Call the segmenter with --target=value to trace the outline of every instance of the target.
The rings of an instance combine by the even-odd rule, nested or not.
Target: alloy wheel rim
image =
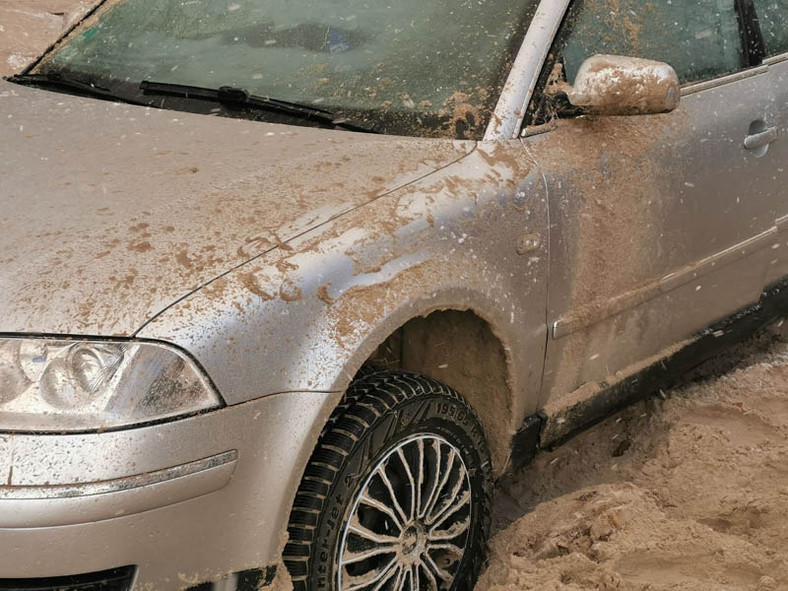
[[[469,542],[472,502],[470,479],[466,466],[458,449],[439,435],[420,434],[401,441],[378,462],[357,493],[342,532],[337,569],[337,588],[342,591],[414,591],[419,590],[442,591],[450,589],[460,567]]]

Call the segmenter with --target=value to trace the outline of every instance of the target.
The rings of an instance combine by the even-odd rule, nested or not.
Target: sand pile
[[[538,589],[703,590],[788,589],[788,330],[787,322],[698,370],[692,383],[631,407],[580,435],[555,451],[540,454],[532,465],[504,480],[499,488],[496,525],[499,530],[492,540],[490,564],[477,589]]]

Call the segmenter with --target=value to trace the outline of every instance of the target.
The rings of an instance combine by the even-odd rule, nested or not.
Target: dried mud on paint
[[[566,195],[583,197],[579,211],[572,214],[578,241],[567,245],[573,249],[575,262],[572,301],[588,303],[608,299],[637,287],[654,274],[651,261],[661,219],[661,176],[668,172],[658,164],[660,156],[652,151],[662,138],[678,132],[683,119],[681,112],[642,118],[617,117],[560,122],[552,142],[560,149],[537,156],[546,169],[566,173]]]
[[[19,0],[0,2],[0,76],[12,75],[22,70],[50,44],[54,42],[67,29],[81,18],[96,4],[98,0]]]
[[[543,145],[526,143],[546,170],[554,171],[563,200],[553,204],[552,223],[564,233],[552,245],[556,250],[554,258],[562,263],[554,272],[552,282],[565,288],[568,296],[561,313],[568,313],[563,320],[583,325],[612,314],[622,294],[634,296],[641,290],[647,291],[651,282],[669,272],[663,257],[655,256],[667,214],[664,196],[671,191],[671,176],[680,176],[678,171],[666,170],[663,151],[669,148],[666,139],[681,137],[686,126],[686,114],[680,110],[669,114],[644,117],[587,118],[556,122],[557,128],[547,135],[549,142]],[[557,364],[552,373],[554,395],[563,396],[582,384],[579,373],[583,360],[589,355],[590,337],[584,333],[577,333],[564,343]]]
[[[538,589],[544,591],[599,589],[625,591],[680,589],[686,591],[788,590],[788,551],[784,542],[788,524],[788,391],[788,325],[787,321],[736,350],[709,363],[695,372],[696,381],[620,412],[556,450],[540,454],[531,466],[501,481],[496,500],[496,533],[492,539],[490,564],[477,587],[477,591]]]

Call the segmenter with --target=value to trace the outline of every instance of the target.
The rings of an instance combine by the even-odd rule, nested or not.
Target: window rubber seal
[[[754,67],[762,64],[767,55],[765,44],[756,9],[754,4],[754,0],[735,0],[735,5],[742,47],[744,51],[746,62],[745,67]]]

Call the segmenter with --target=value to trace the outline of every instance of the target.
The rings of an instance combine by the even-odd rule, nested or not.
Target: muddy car
[[[290,578],[297,590],[471,589],[484,561],[494,480],[502,473],[636,397],[656,391],[705,357],[785,312],[788,263],[787,145],[781,137],[788,123],[788,5],[776,0],[682,0],[656,4],[630,0],[516,0],[381,2],[111,0],[100,5],[23,73],[0,83],[0,278],[0,589],[255,589]]]

